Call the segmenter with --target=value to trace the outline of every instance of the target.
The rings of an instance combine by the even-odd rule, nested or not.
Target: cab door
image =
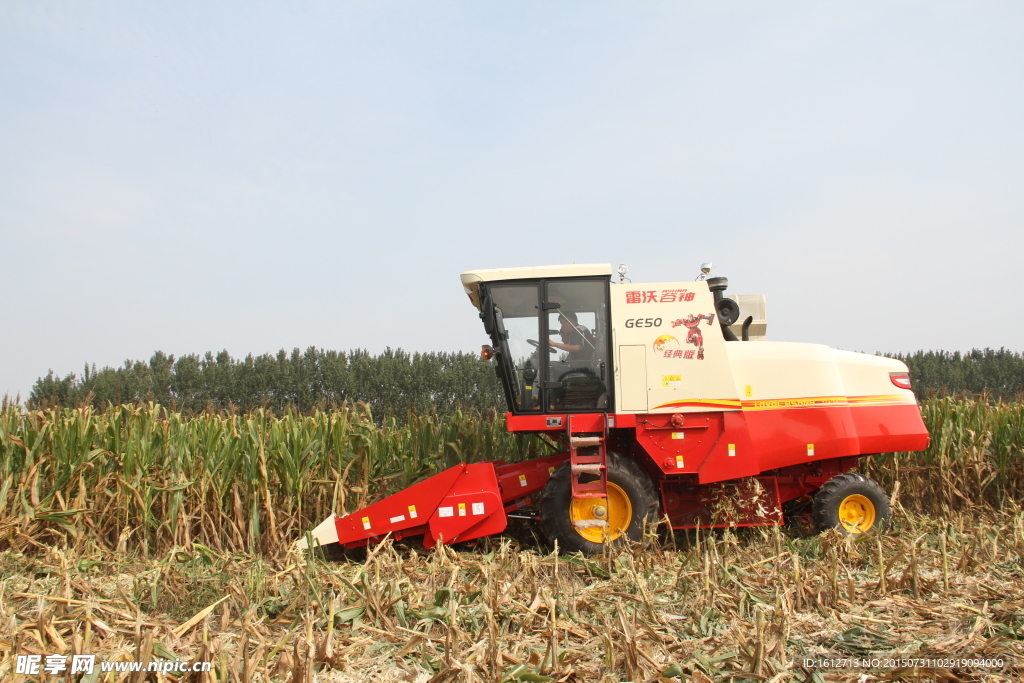
[[[546,412],[610,412],[614,410],[612,392],[608,389],[611,382],[609,295],[607,278],[593,279],[574,278],[561,280],[549,280],[545,282],[541,321],[544,328],[543,362],[544,366],[544,392]]]

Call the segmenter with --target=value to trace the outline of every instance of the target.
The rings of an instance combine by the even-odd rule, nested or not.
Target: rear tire
[[[858,536],[884,532],[888,527],[891,514],[888,497],[880,485],[868,477],[854,473],[845,473],[832,478],[815,494],[813,504],[813,515],[815,526],[819,532],[831,529],[837,529],[847,535]]]
[[[539,509],[543,530],[550,541],[557,542],[560,551],[568,553],[582,552],[586,555],[600,554],[605,548],[621,545],[627,540],[637,542],[642,538],[645,521],[658,519],[658,500],[650,477],[631,459],[609,452],[607,456],[609,499],[572,499],[570,463],[565,461],[551,476],[542,493]],[[605,528],[589,526],[577,528],[573,521],[586,521],[594,505],[604,505],[607,509],[604,519],[610,522],[621,521],[605,533]]]

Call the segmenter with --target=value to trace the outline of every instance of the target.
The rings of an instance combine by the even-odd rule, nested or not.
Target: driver
[[[561,339],[561,343],[549,340],[549,346],[569,352],[565,360],[569,361],[588,360],[592,358],[594,348],[592,339],[586,328],[579,326],[576,313],[572,311],[559,312],[558,316],[561,324],[559,332]]]

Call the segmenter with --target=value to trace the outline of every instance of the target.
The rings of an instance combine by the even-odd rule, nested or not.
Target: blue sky
[[[1024,4],[1009,2],[609,2],[63,3],[8,0],[0,3],[0,310],[0,392],[27,394],[38,375],[148,358],[157,349],[178,355],[227,348],[234,356],[310,346],[338,349],[476,350],[487,339],[457,280],[466,269],[578,262],[628,263],[634,282],[693,279],[701,261],[713,260],[736,292],[768,295],[769,337],[872,352],[1005,346],[1022,351],[1021,269],[1024,215]]]

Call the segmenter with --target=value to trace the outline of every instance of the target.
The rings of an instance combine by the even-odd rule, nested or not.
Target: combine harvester
[[[667,521],[673,528],[776,525],[798,516],[818,531],[834,528],[853,535],[885,530],[890,514],[888,498],[877,482],[851,471],[863,454],[926,449],[929,439],[902,361],[839,350],[816,344],[767,341],[764,295],[726,296],[727,278],[708,276],[712,264],[704,264],[697,282],[625,283],[625,266],[619,266],[619,283],[612,282],[609,264],[480,270],[463,273],[460,279],[493,344],[483,347],[483,357],[493,359],[508,404],[508,431],[547,434],[565,447],[558,455],[511,464],[500,461],[458,465],[349,515],[327,519],[310,534],[321,546],[355,548],[382,540],[422,535],[424,547],[465,541],[503,532],[510,516],[534,519],[565,552],[599,553],[604,546],[641,538],[645,522]]]

